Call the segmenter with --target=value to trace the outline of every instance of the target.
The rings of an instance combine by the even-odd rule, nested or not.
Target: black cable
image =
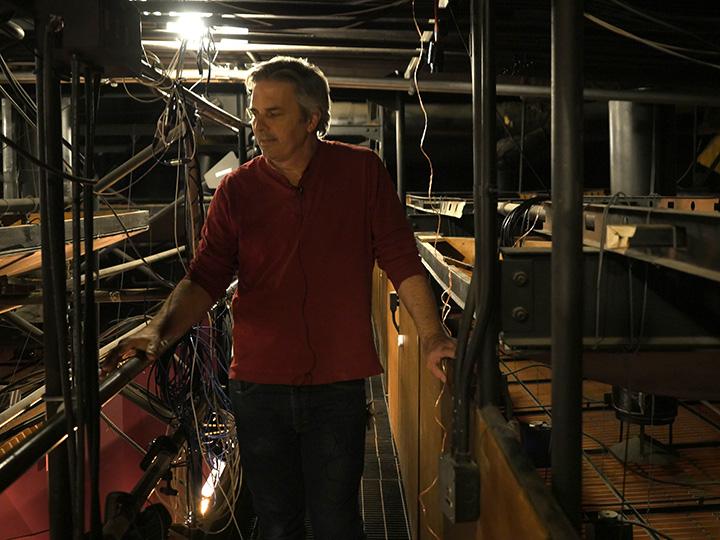
[[[663,533],[657,529],[648,525],[638,521],[625,519],[621,519],[620,522],[631,524],[635,526],[638,526],[644,529],[665,539],[669,540],[673,540],[673,538],[667,534]]]
[[[55,175],[61,176],[66,179],[75,182],[92,185],[96,183],[96,180],[75,176],[56,169],[40,160],[27,151],[18,144],[1,133],[0,134],[0,141],[16,150],[22,156],[34,164],[46,170]]]
[[[606,0],[642,18],[650,21],[656,24],[693,38],[704,44],[709,46],[718,51],[720,51],[720,47],[716,44],[691,31],[684,29],[659,18],[653,16],[637,8],[619,0]]]
[[[519,205],[507,214],[501,223],[500,228],[500,245],[504,247],[512,247],[515,242],[516,233],[519,237],[525,232],[517,230],[525,220],[525,216],[534,205],[548,200],[549,196],[540,195],[522,201]]]

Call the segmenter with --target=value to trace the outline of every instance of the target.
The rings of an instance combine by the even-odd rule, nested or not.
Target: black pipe
[[[552,394],[553,416],[553,435],[551,445],[552,491],[571,522],[578,530],[581,522],[582,390],[582,222],[583,136],[583,14],[584,2],[575,0],[552,0],[552,41],[551,150],[553,226],[552,245],[552,304],[551,308],[552,328],[552,363],[553,375]]]
[[[12,213],[26,213],[39,211],[40,207],[40,199],[38,198],[23,197],[21,198],[0,199],[0,210],[3,214]],[[70,198],[64,200],[64,204],[72,203]]]
[[[471,26],[472,56],[471,69],[473,84],[473,186],[475,239],[475,264],[473,275],[475,298],[475,325],[464,355],[457,364],[456,387],[454,395],[454,435],[453,453],[458,456],[470,456],[470,379],[475,362],[487,343],[493,342],[496,346],[497,340],[488,335],[489,323],[494,308],[493,293],[495,286],[497,259],[495,156],[495,70],[492,52],[494,41],[494,17],[493,0],[476,0],[472,5]],[[497,369],[496,354],[483,357],[482,373],[492,373]],[[494,377],[489,377],[487,381],[483,381],[483,388],[488,400],[500,393],[493,388],[497,383]]]
[[[100,403],[98,372],[98,311],[95,301],[95,282],[94,277],[97,270],[97,260],[93,245],[95,197],[93,187],[87,184],[83,189],[84,237],[86,277],[84,287],[84,339],[83,348],[87,421],[86,425],[88,444],[88,454],[90,485],[90,537],[94,540],[100,540],[102,528],[100,509],[99,481],[100,441]],[[99,87],[99,76],[86,66],[84,74],[85,138],[85,176],[92,179],[95,173],[93,160],[94,150],[96,91]]]
[[[122,396],[156,418],[168,424],[175,416],[173,412],[159,398],[137,383],[130,383],[120,391]]]
[[[453,387],[457,390],[453,391],[453,412],[452,449],[453,455],[461,455],[465,458],[468,458],[469,445],[465,442],[469,440],[469,400],[468,391],[461,391],[465,384],[463,377],[464,366],[469,363],[477,356],[477,341],[478,333],[471,329],[473,323],[475,308],[476,292],[479,276],[477,272],[473,272],[461,318],[460,328],[458,333],[456,354],[453,369]]]
[[[475,229],[476,241],[476,266],[481,274],[477,303],[479,327],[485,331],[481,341],[482,349],[480,373],[482,384],[482,405],[498,404],[500,375],[497,354],[497,325],[490,322],[498,312],[496,292],[499,288],[498,279],[497,229],[496,128],[497,117],[496,106],[495,27],[494,0],[481,0],[480,5],[480,92],[481,121],[480,136],[481,156],[479,186],[479,192],[476,196],[475,207],[480,209],[480,227]],[[472,372],[468,368],[467,373],[468,384]],[[478,51],[473,48],[473,55]]]
[[[405,152],[404,148],[405,130],[405,105],[402,95],[398,93],[396,97],[395,126],[396,142],[396,165],[397,193],[404,207],[405,205],[404,167]]]
[[[144,264],[142,266],[138,266],[137,270],[143,273],[147,276],[153,280],[166,286],[172,286],[172,284],[167,280],[154,271],[148,265]],[[125,252],[120,249],[116,248],[111,248],[111,252],[118,257],[124,261],[129,262],[135,262],[136,260]]]
[[[103,540],[121,540],[137,517],[144,504],[157,484],[170,468],[185,441],[185,437],[182,429],[178,429],[171,437],[163,437],[162,442],[156,454],[142,476],[129,494],[119,494],[118,502],[115,515],[108,517],[103,530]]]
[[[59,324],[56,315],[57,296],[54,290],[53,272],[58,269],[57,261],[53,264],[57,249],[53,249],[51,232],[62,235],[64,230],[62,210],[60,206],[60,223],[57,222],[58,212],[54,200],[59,196],[62,201],[62,180],[44,168],[38,168],[40,193],[42,273],[43,290],[47,293],[43,296],[44,330],[44,360],[46,376],[46,417],[49,422],[57,423],[60,434],[67,434],[65,416],[57,414],[62,394],[62,366],[65,324]],[[48,164],[52,161],[57,165],[58,156],[47,142],[51,142],[59,127],[59,81],[53,77],[52,62],[52,42],[46,31],[47,25],[45,20],[39,18],[35,25],[38,42],[38,53],[36,62],[38,121],[37,135],[39,159]],[[50,539],[67,538],[68,531],[72,531],[72,511],[70,491],[70,478],[68,445],[62,444],[48,455],[48,502]],[[54,115],[58,117],[55,126],[50,126]],[[65,283],[63,278],[61,285],[64,294]],[[64,271],[64,253],[61,267]],[[60,168],[62,168],[62,157],[60,153]],[[49,133],[55,127],[55,134]]]
[[[0,492],[4,491],[26,471],[48,452],[52,455],[67,437],[65,410],[62,410],[48,420],[42,428],[11,451],[0,461]],[[133,357],[103,380],[99,387],[98,400],[101,405],[108,402],[150,364],[146,358]],[[60,494],[67,504],[66,510],[69,515],[65,516],[69,525],[70,512],[68,491]],[[50,515],[51,526],[59,517]],[[62,469],[67,471],[66,463],[62,463]],[[51,491],[50,499],[57,498]],[[71,529],[65,528],[64,532]]]
[[[71,187],[72,191],[72,251],[73,255],[72,270],[72,352],[77,408],[76,451],[75,486],[73,523],[80,525],[75,528],[75,540],[81,540],[85,521],[85,409],[86,405],[82,347],[82,297],[81,274],[82,251],[81,236],[81,187],[77,182],[73,182]],[[80,69],[78,56],[73,54],[71,61],[71,93],[72,167],[73,175],[81,176],[79,142],[80,123],[79,110]]]
[[[154,157],[154,156],[162,154],[162,148],[157,148],[155,142],[145,148],[111,171],[101,178],[95,186],[95,192],[99,194],[105,191],[114,185],[123,178]]]

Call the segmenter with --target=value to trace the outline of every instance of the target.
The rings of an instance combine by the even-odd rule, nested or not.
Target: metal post
[[[41,168],[39,172],[40,181],[42,252],[43,263],[42,268],[43,294],[44,344],[44,356],[46,376],[46,417],[49,421],[56,416],[62,395],[62,367],[65,360],[65,326],[56,316],[57,310],[65,306],[64,256],[62,188],[62,180],[59,176]],[[62,135],[59,131],[60,95],[59,81],[53,72],[52,59],[52,39],[46,28],[46,21],[38,20],[35,25],[40,53],[37,57],[38,147],[40,159],[57,170],[62,170],[62,151],[59,142]],[[72,528],[69,459],[68,444],[61,444],[48,455],[49,527],[51,540],[65,539]]]
[[[518,167],[518,192],[519,194],[523,192],[523,178],[525,155],[525,129],[526,123],[525,119],[526,111],[526,103],[525,99],[521,99],[521,116],[520,139],[520,153]]]
[[[75,504],[73,521],[80,525],[79,531],[84,531],[85,516],[85,410],[86,402],[84,390],[86,386],[84,382],[82,344],[82,311],[81,260],[82,256],[81,243],[81,186],[76,182],[72,182],[71,188],[72,202],[72,251],[73,255],[72,270],[72,347],[73,367],[77,405],[77,429],[75,433],[76,440],[77,466],[75,472],[76,495],[78,499]],[[73,174],[81,176],[78,141],[80,125],[79,111],[80,67],[77,55],[73,55],[71,62],[71,97],[69,111],[63,115],[63,121],[66,139],[72,141],[72,150],[71,161]]]
[[[405,128],[405,104],[402,96],[399,92],[396,96],[395,124],[396,146],[396,161],[397,193],[404,207],[405,204],[404,169],[405,149],[404,151]]]
[[[7,199],[19,198],[19,178],[16,160],[16,151],[8,145],[4,145],[2,152],[3,166],[3,197]],[[5,136],[10,139],[15,140],[13,114],[13,108],[9,99],[2,99],[2,131]]]
[[[621,192],[628,196],[645,196],[650,193],[652,160],[653,132],[653,115],[654,109],[652,105],[621,101],[608,101],[609,123],[610,157],[610,186],[611,194]]]
[[[552,359],[553,379],[552,390],[553,434],[551,446],[552,464],[552,491],[571,522],[578,530],[581,523],[582,349],[582,190],[583,166],[583,16],[584,2],[576,0],[553,0],[552,9],[551,130],[552,206],[554,223],[552,241]]]
[[[483,0],[480,4],[480,89],[480,99],[481,117],[479,180],[477,198],[480,203],[476,206],[480,211],[480,228],[475,230],[476,244],[476,266],[481,273],[481,282],[488,290],[484,291],[482,286],[477,289],[477,301],[478,319],[480,319],[480,310],[484,310],[482,317],[488,320],[482,345],[482,364],[480,369],[483,393],[483,404],[497,404],[500,393],[498,387],[500,378],[497,357],[497,325],[491,323],[497,310],[496,302],[498,257],[497,252],[497,224],[496,131],[496,77],[494,44],[495,38],[494,0]]]
[[[247,151],[247,135],[246,128],[243,126],[238,128],[238,160],[241,165],[248,160]],[[237,97],[238,117],[243,118],[245,117],[245,110],[247,106],[247,96],[244,85],[242,86]]]
[[[69,145],[63,147],[63,161],[67,164],[74,170],[75,168],[75,163],[79,162],[79,153],[74,150],[74,134],[72,130],[72,121],[71,100],[66,97],[62,97],[61,102],[61,126],[63,140],[69,142]],[[66,178],[64,181],[64,192],[66,197],[71,197],[72,191],[72,182]]]
[[[100,418],[101,403],[99,394],[98,363],[97,308],[95,302],[95,289],[94,276],[97,264],[93,243],[94,210],[95,200],[93,188],[88,185],[83,188],[84,240],[86,277],[84,291],[84,341],[83,346],[87,404],[87,424],[88,454],[90,485],[90,539],[95,540],[101,539],[102,527],[100,509],[99,482]],[[86,68],[84,74],[85,137],[85,178],[93,178],[95,173],[93,160],[94,152],[95,102],[95,88],[99,83],[99,77],[90,68]]]

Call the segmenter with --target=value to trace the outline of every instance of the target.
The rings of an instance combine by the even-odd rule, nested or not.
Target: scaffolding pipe
[[[551,75],[552,85],[551,108],[551,156],[553,225],[551,271],[552,303],[551,307],[552,329],[551,347],[553,378],[552,390],[553,434],[551,444],[552,491],[572,524],[579,530],[581,524],[582,432],[582,307],[583,260],[582,256],[583,118],[583,1],[571,0],[553,0],[551,30]]]
[[[128,262],[104,268],[98,271],[96,274],[98,280],[122,273],[130,270],[147,266],[149,264],[166,259],[172,256],[182,254],[185,250],[185,246],[180,246],[162,252],[139,259],[134,259]],[[82,274],[80,282],[85,284],[88,274]],[[157,275],[153,277],[157,280]],[[72,283],[69,280],[68,284]]]
[[[3,197],[10,200],[16,198],[20,195],[18,170],[16,160],[16,153],[15,149],[8,145],[4,145],[2,150],[3,168]],[[12,102],[6,98],[2,100],[2,133],[9,139],[15,140],[14,128],[13,111]],[[0,209],[4,208],[0,205]]]
[[[41,250],[43,261],[42,272],[43,289],[48,292],[44,297],[43,305],[44,321],[44,359],[46,378],[46,418],[57,425],[61,433],[67,434],[67,424],[64,417],[56,414],[62,399],[62,367],[65,360],[65,325],[57,313],[65,307],[64,280],[64,256],[62,190],[62,177],[42,168],[39,170],[41,210]],[[59,123],[60,103],[59,81],[54,72],[52,64],[54,49],[47,21],[38,18],[35,25],[39,52],[36,62],[38,114],[38,146],[40,159],[57,170],[62,170],[62,155],[55,144],[61,136]],[[65,443],[51,451],[47,459],[49,496],[48,501],[50,539],[57,540],[67,537],[67,532],[72,530],[72,516],[70,490],[69,451]],[[57,306],[59,292],[63,301]]]
[[[47,453],[53,451],[67,438],[66,417],[64,408],[48,420],[42,428],[5,456],[0,462],[0,492],[4,491],[26,471]],[[99,388],[100,403],[104,405],[118,393],[151,363],[145,358],[133,357],[104,379]],[[61,497],[69,503],[68,492],[63,492]],[[55,498],[50,492],[50,499]]]
[[[83,195],[85,270],[87,274],[84,284],[84,333],[83,346],[85,391],[87,411],[86,430],[87,436],[90,494],[90,539],[100,540],[102,524],[101,519],[99,482],[100,466],[100,418],[101,400],[98,373],[98,322],[99,314],[95,301],[95,282],[94,277],[97,267],[97,259],[93,244],[94,230],[95,193],[92,186],[84,186]],[[85,132],[84,137],[86,158],[84,165],[85,178],[93,178],[95,174],[93,161],[94,147],[96,98],[100,83],[100,75],[92,70],[89,66],[85,66],[84,77]]]
[[[70,281],[70,287],[72,291],[72,345],[73,371],[75,382],[75,394],[77,402],[77,428],[75,432],[77,460],[78,465],[74,470],[77,502],[75,502],[73,522],[81,525],[76,528],[76,540],[81,540],[85,521],[85,424],[87,400],[85,391],[87,386],[85,381],[82,329],[83,315],[81,277],[82,248],[81,235],[82,189],[77,182],[72,182],[70,187],[72,200],[72,277]],[[73,54],[71,60],[71,93],[69,110],[63,109],[63,128],[66,138],[74,143],[69,157],[74,176],[81,176],[78,142],[80,126],[79,104],[80,94],[80,67],[77,55]]]
[[[483,0],[479,2],[480,30],[480,105],[481,111],[480,142],[480,162],[476,169],[480,174],[479,182],[475,183],[475,206],[479,211],[479,220],[475,216],[475,266],[480,275],[476,304],[478,324],[480,355],[481,362],[480,369],[481,405],[493,405],[498,403],[500,377],[497,356],[497,326],[496,322],[498,279],[497,229],[496,128],[496,79],[495,56],[495,27],[494,0]],[[469,382],[472,372],[469,367],[464,370],[469,392]],[[473,55],[477,52],[477,45],[473,45]]]
[[[646,103],[707,106],[716,107],[720,106],[720,96],[716,93],[707,93],[676,90],[607,89],[597,88],[588,88],[583,90],[584,100],[601,102],[613,100],[632,101],[638,103]],[[355,89],[397,91],[411,94],[415,92],[413,81],[405,79],[342,77],[328,77],[331,88],[350,88]],[[551,98],[551,86],[520,84],[508,84],[498,83],[496,87],[496,94],[502,96],[510,96],[528,98]],[[426,80],[417,82],[422,93],[472,94],[472,82],[458,81]]]

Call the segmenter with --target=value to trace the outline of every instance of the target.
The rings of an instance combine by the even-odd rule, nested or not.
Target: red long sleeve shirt
[[[301,385],[328,383],[367,377],[382,372],[374,346],[371,324],[371,285],[375,259],[397,288],[407,277],[424,273],[411,230],[384,165],[371,150],[340,143],[321,141],[297,187],[293,186],[261,156],[241,166],[221,182],[213,198],[196,255],[188,271],[188,278],[205,289],[213,299],[219,298],[237,274],[238,287],[232,301],[234,350],[230,378],[260,383]]]

